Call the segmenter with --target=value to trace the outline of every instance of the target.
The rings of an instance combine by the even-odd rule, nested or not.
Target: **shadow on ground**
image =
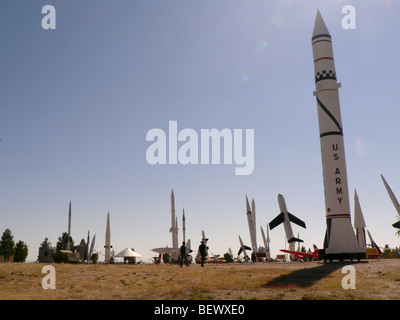
[[[269,288],[280,287],[278,288],[295,286],[304,287],[312,286],[316,282],[326,277],[337,270],[342,268],[347,265],[362,263],[369,263],[364,261],[360,262],[354,262],[349,261],[345,262],[335,262],[323,263],[317,267],[300,269],[286,275],[281,276],[276,278],[264,285],[264,287]]]

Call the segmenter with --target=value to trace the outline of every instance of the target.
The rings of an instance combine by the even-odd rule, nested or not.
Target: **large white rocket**
[[[338,90],[340,85],[337,81],[333,53],[331,36],[318,10],[312,36],[312,46],[313,52],[316,89],[314,93],[317,103],[322,162],[325,196],[326,218],[327,227],[324,244],[324,260],[366,258],[365,250],[359,246],[353,229],[351,225],[350,208],[344,145],[343,132]]]

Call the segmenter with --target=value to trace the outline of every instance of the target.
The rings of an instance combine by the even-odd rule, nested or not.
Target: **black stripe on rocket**
[[[315,77],[315,83],[316,83],[322,80],[326,80],[329,79],[333,80],[337,80],[335,71],[329,70],[324,70],[322,71],[317,73]]]
[[[318,105],[329,117],[335,124],[338,127],[339,131],[333,131],[327,132],[320,134],[320,138],[330,135],[342,135],[343,137],[343,130],[339,123],[336,119],[332,114],[321,101],[318,97],[317,95],[316,97]]]
[[[326,37],[331,39],[331,35],[329,34],[319,34],[317,35],[313,37],[312,36],[312,41],[318,38],[322,37]]]

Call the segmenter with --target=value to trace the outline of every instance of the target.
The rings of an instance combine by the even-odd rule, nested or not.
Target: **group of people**
[[[181,267],[182,267],[184,263],[187,266],[189,266],[190,261],[189,263],[188,255],[186,247],[185,242],[182,242],[182,246],[180,248],[179,262]],[[201,267],[204,267],[204,265],[207,254],[208,247],[206,245],[204,240],[202,240],[199,246],[198,250],[201,260]]]

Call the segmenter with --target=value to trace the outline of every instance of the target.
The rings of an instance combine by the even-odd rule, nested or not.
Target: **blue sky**
[[[68,204],[72,201],[72,236],[75,242],[96,233],[96,250],[103,252],[107,212],[110,211],[112,244],[117,252],[127,247],[134,248],[146,260],[155,255],[150,249],[171,244],[170,223],[170,192],[174,189],[181,240],[181,213],[185,207],[186,233],[196,250],[204,229],[212,253],[223,254],[230,247],[236,253],[239,248],[238,234],[248,244],[250,240],[246,215],[245,196],[255,199],[258,245],[262,245],[260,225],[264,228],[279,212],[277,194],[283,193],[289,211],[306,222],[307,230],[294,227],[308,248],[315,244],[321,248],[325,231],[325,215],[320,146],[314,82],[311,36],[317,9],[319,9],[332,36],[337,76],[342,85],[340,96],[352,214],[356,187],[367,226],[378,245],[398,246],[399,240],[392,225],[397,215],[379,176],[383,174],[396,195],[400,198],[399,137],[397,94],[399,79],[400,5],[395,1],[261,1],[254,0],[148,1],[61,0],[46,1],[15,0],[0,2],[0,81],[1,93],[0,128],[0,233],[10,227],[16,241],[23,240],[29,245],[29,260],[36,260],[40,243],[47,237],[55,245],[59,236],[67,230]],[[149,165],[146,160],[146,150],[152,144],[145,139],[149,130],[159,128],[168,133],[168,121],[177,121],[179,130],[190,128],[199,133],[201,129],[254,129],[254,172],[247,176],[235,176],[235,165]],[[56,10],[56,30],[43,30],[41,7],[52,3]],[[356,30],[342,29],[342,8],[352,4],[356,10]],[[283,226],[270,231],[273,257],[285,246]]]

